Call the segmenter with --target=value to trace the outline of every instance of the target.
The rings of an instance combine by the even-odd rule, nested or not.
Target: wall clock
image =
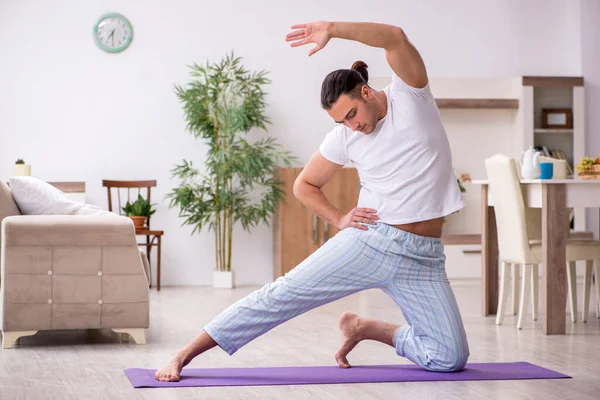
[[[133,37],[133,31],[132,26],[128,19],[122,15],[117,13],[109,13],[109,14],[102,15],[94,26],[93,33],[95,41],[98,47],[103,50],[110,53],[117,53],[126,49],[130,44]]]

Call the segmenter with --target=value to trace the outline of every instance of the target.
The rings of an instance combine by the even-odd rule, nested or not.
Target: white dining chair
[[[509,289],[510,265],[517,265],[523,268],[517,328],[522,329],[523,319],[528,307],[529,295],[531,290],[533,319],[537,321],[538,311],[538,266],[542,261],[542,245],[539,235],[541,224],[541,213],[525,207],[515,160],[500,153],[485,160],[485,164],[496,220],[501,268],[500,288],[496,324],[502,324]],[[566,245],[567,277],[572,321],[576,322],[577,311],[575,269],[575,261],[586,260],[586,267],[584,273],[584,285],[583,322],[587,321],[588,316],[592,274],[595,260],[596,292],[598,298],[600,291],[600,242],[592,240],[569,240]],[[515,308],[515,293],[519,278],[517,274],[519,268],[515,268],[513,279],[513,312]]]

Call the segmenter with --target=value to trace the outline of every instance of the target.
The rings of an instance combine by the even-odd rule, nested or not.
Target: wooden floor
[[[215,290],[211,288],[163,288],[160,293],[151,291],[151,327],[147,331],[147,345],[120,343],[118,334],[102,331],[84,331],[39,334],[22,340],[22,344],[13,349],[0,351],[0,399],[208,399],[510,399],[579,400],[600,398],[600,324],[594,311],[588,323],[567,324],[568,334],[563,336],[545,336],[541,334],[541,323],[528,320],[522,332],[515,329],[516,317],[508,316],[501,327],[494,326],[494,319],[480,316],[480,289],[478,283],[453,283],[463,315],[471,348],[470,362],[498,362],[527,361],[573,376],[567,380],[387,383],[366,384],[154,389],[133,389],[123,372],[128,367],[157,368],[169,358],[173,351],[193,337],[209,319],[219,311],[256,288],[244,287],[233,290]],[[378,291],[369,291],[354,295],[312,311],[274,329],[231,356],[216,348],[194,360],[190,367],[237,367],[335,365],[333,355],[339,343],[336,318],[346,309],[370,317],[399,323],[403,321],[401,314],[386,295]],[[393,348],[374,342],[362,342],[348,357],[354,365],[366,364],[410,363],[396,355]]]

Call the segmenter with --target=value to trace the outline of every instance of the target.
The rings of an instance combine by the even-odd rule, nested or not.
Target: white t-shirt
[[[319,148],[321,154],[330,161],[342,165],[353,163],[360,177],[361,188],[357,207],[374,208],[382,222],[389,224],[406,224],[446,216],[464,207],[464,202],[453,171],[451,151],[435,100],[428,85],[421,89],[410,87],[393,73],[391,84],[383,89],[387,98],[387,112],[370,135],[355,131],[341,124],[327,134]]]

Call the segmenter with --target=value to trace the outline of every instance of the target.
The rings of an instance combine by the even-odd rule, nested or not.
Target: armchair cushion
[[[73,200],[66,194],[60,190],[46,182],[37,178],[29,176],[22,176],[18,177],[12,177],[10,180],[12,195],[22,213],[29,215],[117,215],[101,209],[97,206],[83,203]]]
[[[29,176],[20,176],[10,178],[10,189],[15,200],[23,214],[32,215],[67,215],[74,214],[78,203],[69,198],[65,193],[49,184],[37,178]]]

